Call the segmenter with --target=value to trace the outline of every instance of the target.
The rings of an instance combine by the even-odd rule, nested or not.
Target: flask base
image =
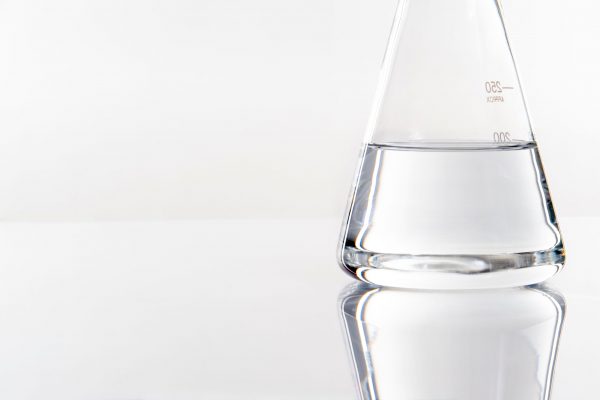
[[[352,247],[344,247],[342,254],[342,267],[357,279],[374,285],[412,289],[437,289],[441,290],[456,289],[480,289],[513,287],[530,285],[544,281],[560,271],[564,264],[564,253],[562,245],[552,249],[534,252],[487,255],[406,255],[365,252]]]

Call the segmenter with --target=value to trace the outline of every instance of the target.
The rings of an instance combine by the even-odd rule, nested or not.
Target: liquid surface
[[[472,273],[552,262],[536,255],[526,258],[521,253],[527,254],[562,251],[562,244],[537,147],[534,142],[524,142],[503,144],[457,143],[404,146],[391,144],[380,145],[370,144],[366,148],[357,182],[343,241],[342,261],[346,267],[386,267],[406,270],[449,271]],[[516,254],[520,259],[516,261],[507,259]],[[413,263],[415,256],[421,257],[421,261]],[[480,255],[486,258],[482,263]]]

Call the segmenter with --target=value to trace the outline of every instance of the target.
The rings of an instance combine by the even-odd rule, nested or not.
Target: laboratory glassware
[[[364,281],[386,286],[437,289],[462,289],[517,286],[541,282],[558,272],[564,264],[564,251],[561,236],[505,26],[500,1],[491,0],[399,0],[380,74],[379,82],[341,235],[338,254],[341,266],[354,276]]]

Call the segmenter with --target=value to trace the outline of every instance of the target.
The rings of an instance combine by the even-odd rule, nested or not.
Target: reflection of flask
[[[558,271],[564,262],[562,242],[536,143],[534,138],[498,2],[494,0],[399,0],[360,163],[340,244],[340,262],[344,268],[364,281],[390,286],[425,288],[471,288],[517,286],[543,281]]]
[[[548,400],[558,342],[564,316],[564,298],[544,288],[524,288],[487,291],[453,292],[428,292],[375,288],[364,285],[356,285],[342,296],[342,313],[362,400],[429,399],[494,400]]]

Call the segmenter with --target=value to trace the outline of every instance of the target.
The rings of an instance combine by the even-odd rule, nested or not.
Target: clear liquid
[[[429,288],[473,288],[515,286],[543,281],[558,271],[564,260],[561,238],[536,145],[532,142],[512,142],[507,144],[463,143],[412,145],[368,145],[365,150],[341,245],[341,264],[364,281],[389,286]]]

